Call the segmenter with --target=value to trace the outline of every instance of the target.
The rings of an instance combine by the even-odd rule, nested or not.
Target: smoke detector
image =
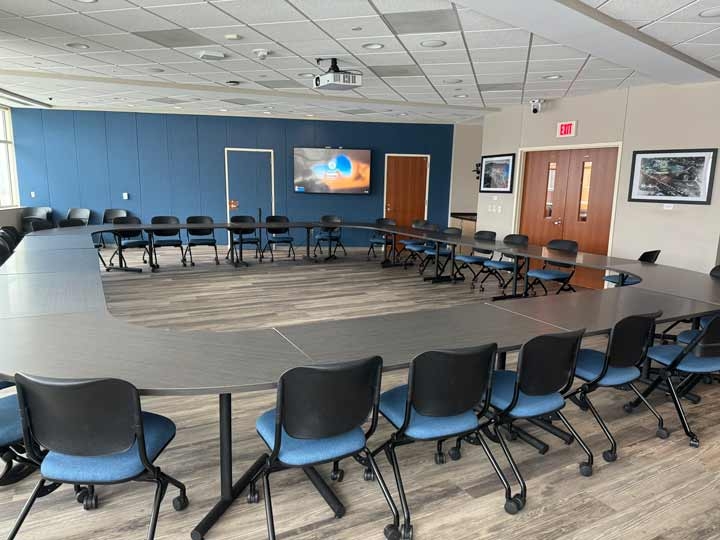
[[[262,48],[256,48],[258,49],[253,49],[252,52],[259,60],[265,60],[270,53],[271,52],[266,49]]]

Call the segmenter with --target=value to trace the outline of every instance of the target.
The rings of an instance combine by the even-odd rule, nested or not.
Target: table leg
[[[441,276],[439,272],[440,258],[440,242],[435,242],[435,250],[436,254],[435,261],[435,268],[434,277],[426,277],[424,281],[430,281],[433,283],[439,283],[453,280],[451,276]]]
[[[155,257],[154,235],[152,231],[148,231],[148,247],[149,255],[148,253],[149,261],[148,263],[151,270],[151,272],[155,272],[159,269],[159,265],[156,264]]]
[[[387,255],[387,246],[384,247],[384,253],[386,253],[384,259],[381,263],[381,266],[384,268],[399,266],[397,248],[397,234],[392,232],[392,238],[391,253]]]

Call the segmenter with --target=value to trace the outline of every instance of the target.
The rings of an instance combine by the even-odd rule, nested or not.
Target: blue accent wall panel
[[[58,215],[64,215],[70,206],[91,207],[96,222],[105,208],[124,208],[148,222],[153,215],[173,214],[183,219],[192,214],[211,215],[218,223],[226,220],[225,147],[269,149],[274,151],[275,211],[296,220],[316,219],[325,214],[338,214],[348,221],[369,221],[383,215],[384,181],[384,157],[386,153],[431,154],[428,218],[442,225],[447,223],[449,199],[453,129],[451,125],[433,125],[345,122],[133,113],[15,109],[12,116],[15,140],[21,203],[28,206],[52,205]],[[368,149],[372,152],[370,195],[317,195],[295,193],[293,187],[293,148],[322,146]],[[345,231],[345,244],[366,244],[368,234],[362,231]],[[304,243],[304,234],[295,234],[299,244]],[[122,200],[122,192],[129,192],[129,200]],[[30,191],[37,192],[33,200],[29,195]]]

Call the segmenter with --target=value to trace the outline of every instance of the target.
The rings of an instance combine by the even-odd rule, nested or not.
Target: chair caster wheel
[[[436,452],[434,456],[434,460],[436,465],[442,465],[446,463],[446,457],[444,453],[440,452]]]
[[[413,526],[411,525],[403,525],[402,530],[402,539],[405,540],[412,540],[413,536]]]
[[[184,262],[182,263],[183,267],[187,267],[187,264]]]
[[[525,502],[523,498],[519,494],[509,499],[507,499],[504,506],[505,511],[509,514],[514,515],[524,508]]]
[[[183,493],[173,499],[172,503],[175,511],[181,511],[187,508],[189,501],[187,496]]]
[[[700,444],[699,440],[695,437],[694,437],[690,439],[689,445],[694,448],[699,448]]]
[[[191,262],[191,266],[194,267],[195,265],[195,263],[193,262]]]
[[[343,469],[339,469],[331,472],[331,480],[335,481],[336,482],[342,482],[344,478],[344,471]]]
[[[461,449],[457,447],[453,447],[449,449],[448,454],[450,458],[452,461],[456,461],[460,460],[462,456]]]
[[[375,475],[372,469],[367,467],[364,471],[363,476],[364,480],[369,482],[375,480]]]
[[[400,532],[397,526],[393,524],[387,524],[384,529],[384,535],[387,540],[400,540],[401,536]]]
[[[629,403],[625,403],[627,404],[623,405],[623,409],[626,413],[630,414],[630,413],[634,412],[635,408]]]
[[[610,450],[605,450],[602,455],[604,460],[609,463],[614,462],[617,460],[617,453]]]
[[[507,439],[510,441],[516,441],[518,438],[517,433],[511,430],[508,430],[507,433]]]
[[[656,436],[661,439],[666,439],[668,438],[670,434],[668,430],[666,428],[662,427],[656,430]]]
[[[76,495],[76,499],[77,503],[82,504],[84,504],[85,500],[88,496],[89,492],[87,488],[81,487],[76,485],[75,487],[74,485],[74,490]]]
[[[581,475],[585,477],[589,477],[592,476],[593,472],[593,467],[590,463],[586,462],[580,464],[579,469]]]
[[[97,509],[98,505],[98,498],[97,494],[93,494],[85,497],[83,501],[83,506],[84,510],[89,511],[95,509]]]

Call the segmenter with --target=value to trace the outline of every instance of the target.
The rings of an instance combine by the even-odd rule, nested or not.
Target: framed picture
[[[506,155],[483,156],[481,162],[476,170],[479,176],[480,184],[479,192],[512,193],[513,185],[515,154],[504,154]]]
[[[713,182],[718,149],[698,149],[696,150],[669,150],[637,151],[633,152],[632,169],[628,200],[638,202],[653,202],[679,204],[700,204],[709,205],[711,201]]]

